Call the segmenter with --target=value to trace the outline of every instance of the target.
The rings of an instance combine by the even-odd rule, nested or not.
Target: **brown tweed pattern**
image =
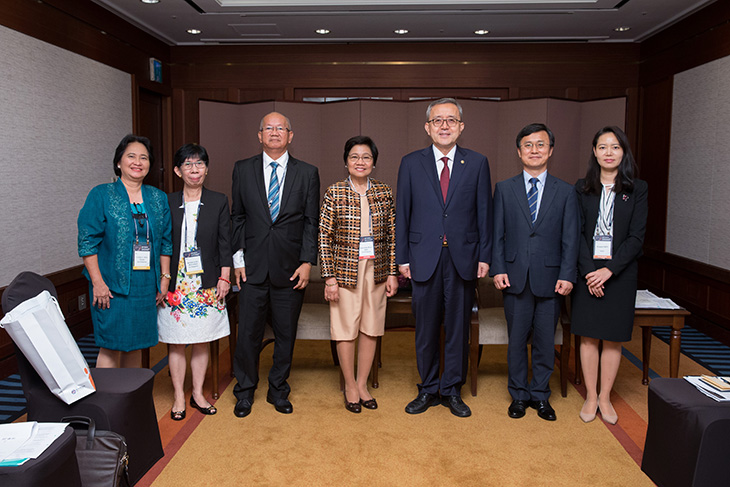
[[[360,195],[351,188],[347,180],[332,184],[325,193],[320,213],[319,236],[319,249],[322,278],[336,277],[339,287],[355,288],[357,284],[357,276],[361,222]],[[397,268],[395,262],[395,210],[391,187],[377,180],[370,179],[371,186],[366,193],[372,218],[372,234],[374,238],[375,255],[374,264],[374,278],[376,283],[383,283],[389,275],[397,275]]]

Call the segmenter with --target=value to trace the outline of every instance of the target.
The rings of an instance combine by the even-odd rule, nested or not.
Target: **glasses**
[[[196,161],[194,162],[190,161],[186,161],[180,165],[185,170],[190,170],[194,167],[197,169],[201,169],[205,167],[206,166],[205,162],[201,161]]]
[[[259,130],[270,134],[271,133],[276,132],[280,134],[291,131],[290,130],[290,129],[285,127],[279,126],[275,127],[271,126],[267,126]]]
[[[535,148],[540,151],[541,151],[545,149],[550,146],[544,142],[541,141],[536,143],[528,142],[521,144],[521,147],[529,151],[533,150],[533,148]]]
[[[373,161],[373,157],[369,154],[366,154],[361,156],[357,154],[353,154],[348,156],[348,161],[354,163],[358,161],[358,160],[362,160],[365,163],[369,163]]]
[[[433,118],[435,119],[428,120],[427,123],[430,123],[436,127],[441,127],[445,123],[452,128],[456,126],[457,124],[463,121],[453,118]]]

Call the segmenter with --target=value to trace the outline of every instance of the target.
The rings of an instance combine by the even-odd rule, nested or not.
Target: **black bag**
[[[68,422],[76,431],[77,438],[76,453],[81,479],[83,487],[107,487],[130,486],[127,472],[128,456],[125,438],[117,433],[109,431],[96,430],[94,419],[82,416],[70,416],[62,418],[61,422]]]

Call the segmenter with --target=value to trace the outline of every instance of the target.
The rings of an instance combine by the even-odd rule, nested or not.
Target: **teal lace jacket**
[[[133,221],[129,198],[122,183],[119,179],[116,183],[104,184],[94,187],[89,194],[78,218],[78,252],[81,257],[97,255],[102,277],[112,293],[124,295],[129,294],[134,236]],[[160,255],[172,255],[171,228],[171,218],[166,194],[160,190],[150,186],[142,185],[142,194],[150,225],[152,250],[152,260],[158,285],[160,280]],[[83,274],[90,280],[88,272],[84,269]]]

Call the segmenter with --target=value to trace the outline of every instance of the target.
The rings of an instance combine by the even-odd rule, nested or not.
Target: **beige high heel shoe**
[[[596,410],[592,413],[584,413],[585,406],[587,402],[587,399],[584,403],[584,404],[579,413],[580,418],[584,423],[588,423],[593,421],[596,417],[598,406],[596,406]]]
[[[600,410],[600,406],[599,405],[598,409],[601,414],[602,418],[605,422],[609,424],[614,425],[618,422],[618,416],[619,415],[615,414],[615,410],[612,405],[611,404],[611,408],[614,409],[614,413],[613,415],[607,414]]]

